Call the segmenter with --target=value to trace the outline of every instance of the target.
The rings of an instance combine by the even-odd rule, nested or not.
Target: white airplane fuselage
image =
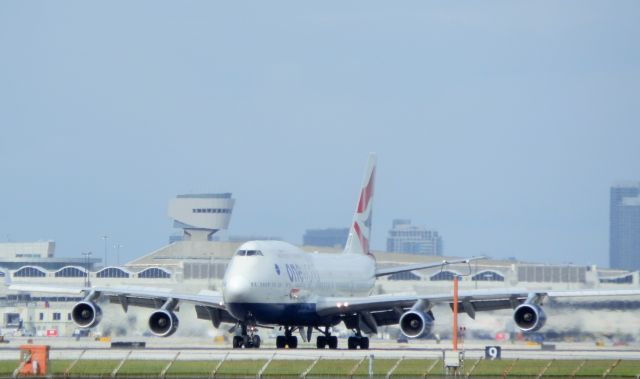
[[[311,326],[334,325],[340,322],[339,318],[329,319],[318,316],[314,307],[318,298],[335,297],[367,296],[371,294],[375,284],[375,261],[371,255],[351,254],[308,253],[293,245],[280,241],[252,241],[241,245],[227,268],[223,281],[222,293],[225,304],[233,316],[241,321],[259,324],[274,324],[296,326]]]

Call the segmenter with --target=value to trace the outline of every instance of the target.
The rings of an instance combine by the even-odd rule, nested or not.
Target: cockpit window
[[[259,250],[238,250],[236,254],[236,255],[241,256],[253,256],[257,255],[259,256],[263,256],[262,252]]]

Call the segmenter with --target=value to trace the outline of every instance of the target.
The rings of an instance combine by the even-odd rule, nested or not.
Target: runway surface
[[[300,343],[300,349],[275,349],[273,341],[267,340],[260,349],[231,349],[229,344],[221,343],[214,343],[211,339],[171,338],[163,339],[157,338],[139,339],[113,339],[113,341],[146,341],[146,349],[121,349],[111,348],[109,342],[101,342],[86,338],[78,340],[70,338],[33,338],[33,344],[43,344],[51,346],[50,359],[76,359],[83,353],[82,360],[95,359],[122,359],[131,351],[129,359],[164,360],[174,359],[179,352],[179,360],[219,360],[225,357],[229,359],[269,359],[275,355],[275,359],[301,359],[312,360],[320,357],[330,359],[358,359],[372,354],[376,359],[421,358],[428,359],[441,358],[443,349],[451,349],[450,342],[444,341],[439,344],[429,340],[412,341],[408,343],[396,343],[395,341],[371,340],[371,350],[346,350],[346,340],[340,340],[339,345],[344,348],[336,350],[318,350],[311,344]],[[528,345],[524,343],[497,342],[488,340],[466,343],[463,347],[466,359],[474,359],[484,357],[485,346],[501,346],[504,359],[610,359],[633,359],[640,360],[640,345],[626,346],[610,346],[598,347],[593,343],[557,343],[554,350],[544,350],[538,345]],[[0,360],[13,360],[19,358],[19,346],[28,342],[28,338],[14,338],[8,343],[0,344]]]

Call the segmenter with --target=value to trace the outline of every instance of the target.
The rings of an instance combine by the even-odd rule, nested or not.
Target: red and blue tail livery
[[[376,158],[375,154],[370,154],[362,185],[348,239],[344,252],[354,254],[364,254],[373,257],[370,251],[370,244],[372,213],[375,180],[376,162]]]

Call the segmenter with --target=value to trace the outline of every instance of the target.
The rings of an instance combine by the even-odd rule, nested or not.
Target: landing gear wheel
[[[348,349],[353,350],[359,348],[363,350],[365,350],[369,349],[369,338],[367,337],[354,336],[348,338]]]
[[[280,349],[285,348],[287,340],[285,336],[277,336],[276,339],[276,348]]]
[[[234,349],[241,348],[259,348],[261,342],[260,338],[257,334],[253,334],[258,331],[255,326],[249,326],[246,324],[238,324],[241,328],[241,334],[233,337],[232,345]]]
[[[317,349],[323,349],[329,346],[329,349],[337,349],[338,343],[337,336],[332,336],[330,330],[330,326],[324,326],[324,331],[319,328],[315,328],[324,335],[317,337]]]
[[[298,340],[296,336],[292,336],[287,338],[287,344],[290,349],[294,349],[297,348],[298,344]]]
[[[331,349],[337,349],[338,345],[338,340],[337,336],[329,336],[328,338],[327,336],[327,342],[330,350]]]

